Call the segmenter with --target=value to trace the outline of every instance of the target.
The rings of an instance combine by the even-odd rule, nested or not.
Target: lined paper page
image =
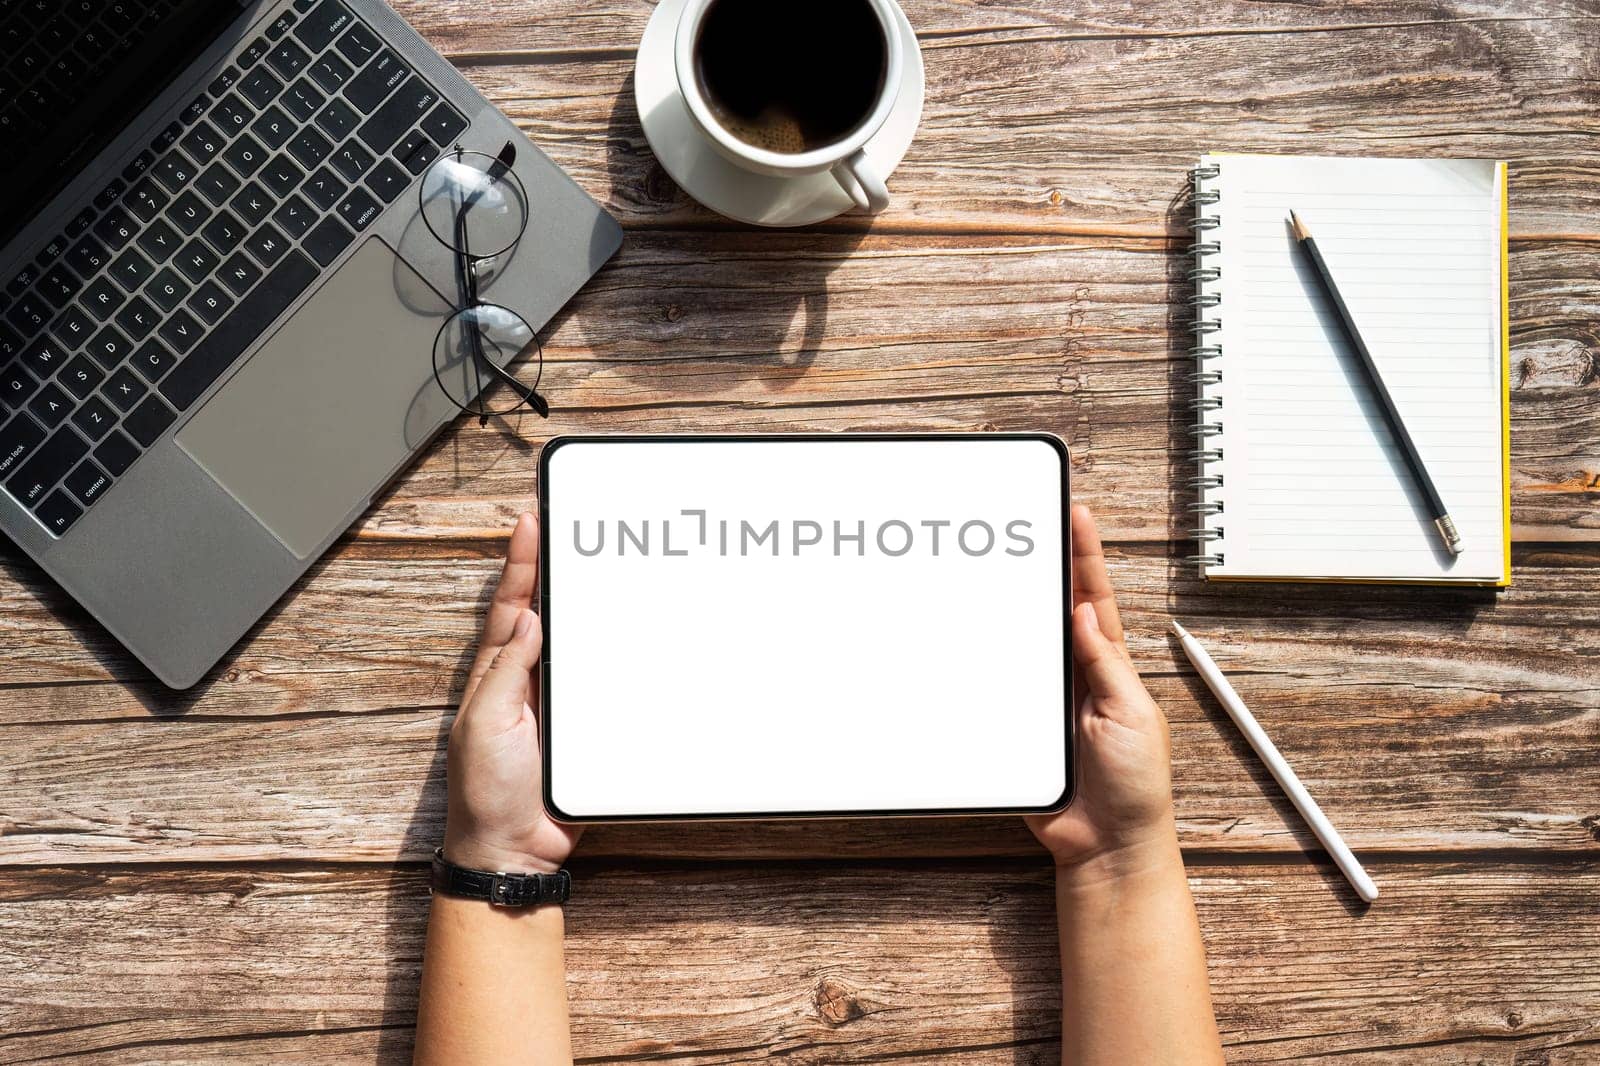
[[[1224,565],[1210,575],[1498,581],[1505,566],[1504,500],[1501,168],[1494,162],[1215,156],[1205,162],[1220,166],[1217,228],[1222,357],[1221,461],[1210,469],[1223,474]],[[1447,555],[1356,361],[1295,247],[1286,220],[1291,207],[1308,224],[1465,542],[1461,558]]]

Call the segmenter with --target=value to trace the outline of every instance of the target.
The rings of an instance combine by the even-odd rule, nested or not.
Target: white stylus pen
[[[1362,900],[1372,903],[1380,891],[1253,715],[1201,644],[1174,619],[1169,624],[1173,633],[1179,637],[1186,655],[1318,838]]]

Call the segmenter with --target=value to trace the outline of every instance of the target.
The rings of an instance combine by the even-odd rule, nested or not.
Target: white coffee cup
[[[883,36],[885,69],[882,87],[869,115],[842,140],[802,153],[783,153],[755,146],[738,138],[720,123],[704,94],[695,66],[702,19],[715,0],[686,0],[676,31],[674,62],[678,85],[694,122],[718,152],[735,165],[755,173],[782,178],[829,172],[860,209],[873,215],[886,210],[890,199],[885,175],[878,173],[863,149],[889,118],[901,93],[904,59],[903,46],[898,26],[901,17],[893,0],[863,0],[875,13]],[[803,2],[796,2],[795,9],[804,11]],[[773,3],[786,3],[792,0],[764,0]],[[819,79],[827,73],[819,67]]]

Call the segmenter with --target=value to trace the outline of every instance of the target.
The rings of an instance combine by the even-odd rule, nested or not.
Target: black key
[[[160,315],[152,305],[141,296],[134,296],[116,316],[116,321],[119,328],[135,342],[141,340],[151,332],[159,321]]]
[[[375,112],[360,129],[359,136],[374,152],[386,153],[394,143],[437,103],[438,98],[433,89],[417,77],[413,77]]]
[[[174,201],[166,213],[166,218],[170,221],[186,236],[192,235],[202,226],[212,213],[212,209],[197,195],[192,190],[185,190]]]
[[[132,409],[146,393],[146,387],[132,372],[128,367],[123,367],[114,373],[102,391],[120,411],[126,412]],[[134,358],[135,366],[143,356],[144,348]]]
[[[180,145],[193,161],[201,166],[208,165],[222,150],[227,139],[208,122],[201,120],[180,141]]]
[[[258,37],[244,49],[237,58],[238,65],[244,69],[248,69],[266,55],[270,47],[270,42],[264,37]]]
[[[233,169],[244,178],[250,178],[266,161],[269,153],[254,137],[246,133],[233,142],[224,152],[224,158]]]
[[[254,226],[265,220],[276,203],[258,184],[251,182],[231,202],[232,208],[243,220],[247,226]]]
[[[52,311],[44,301],[30,293],[15,300],[5,314],[5,320],[23,336],[29,336],[41,329],[49,319]]]
[[[299,195],[290,197],[273,215],[273,222],[292,240],[297,240],[305,234],[316,220],[317,215],[310,206]]]
[[[37,447],[32,456],[19,466],[6,481],[6,487],[15,498],[30,506],[38,503],[60,479],[88,453],[88,444],[70,427],[62,427],[42,445]]]
[[[213,274],[219,263],[218,258],[200,238],[195,238],[185,245],[173,261],[192,283],[199,284]]]
[[[240,252],[231,257],[222,267],[219,276],[225,285],[237,296],[242,296],[260,279],[262,272],[253,262]]]
[[[95,318],[103,322],[121,305],[125,298],[121,290],[116,287],[108,277],[102,276],[95,279],[87,288],[81,301]]]
[[[360,67],[382,48],[381,41],[366,27],[357,21],[340,39],[337,46],[340,53],[355,67]]]
[[[252,130],[262,142],[272,149],[276,149],[282,146],[295,130],[296,124],[278,106],[271,106],[252,125]]]
[[[144,344],[134,356],[130,365],[147,381],[153,384],[166,374],[176,362],[176,357],[157,340],[152,338]]]
[[[267,61],[283,78],[291,80],[303,71],[310,61],[310,55],[293,40],[283,40],[266,56]]]
[[[198,343],[204,331],[204,327],[185,311],[180,309],[173,314],[158,330],[159,336],[180,356],[187,352]]]
[[[93,236],[85,236],[68,252],[67,260],[79,274],[87,277],[99,271],[109,260],[109,253]]]
[[[183,128],[181,123],[174,121],[164,128],[152,143],[152,150],[157,154],[165,152],[173,146],[181,135]]]
[[[169,194],[148,177],[136,184],[128,193],[124,201],[131,212],[144,222],[150,222],[170,200]]]
[[[90,460],[85,459],[66,479],[63,487],[79,503],[87,507],[97,501],[111,483],[111,477]]]
[[[59,235],[46,244],[37,257],[36,262],[41,269],[47,268],[64,254],[69,244],[69,239],[64,235]]]
[[[433,140],[436,144],[447,146],[467,128],[468,122],[447,103],[441,103],[422,121],[422,128]]]
[[[300,23],[293,33],[313,54],[319,52],[332,42],[353,23],[353,18],[338,0],[323,0]]]
[[[0,399],[9,407],[14,409],[23,405],[36,386],[36,379],[18,362],[0,373]]]
[[[33,285],[37,280],[41,272],[31,262],[23,265],[8,284],[6,291],[10,296],[18,296]]]
[[[221,99],[213,110],[210,117],[230,137],[242,132],[250,122],[253,113],[236,94],[231,93]]]
[[[128,414],[124,422],[124,427],[140,445],[148,449],[159,439],[164,431],[175,421],[176,415],[164,404],[156,396],[152,395],[145,399],[135,410]]]
[[[161,219],[157,219],[148,226],[138,239],[138,247],[155,263],[165,262],[181,246],[182,238],[171,226]]]
[[[316,124],[336,143],[342,140],[356,129],[360,117],[357,112],[341,99],[335,97],[329,101],[316,117]]]
[[[325,102],[327,98],[303,77],[294,83],[283,95],[281,103],[300,122],[307,122]]]
[[[270,223],[266,223],[248,238],[245,244],[246,250],[266,267],[273,267],[289,248],[289,240]]]
[[[143,177],[154,161],[154,153],[148,149],[143,151],[124,168],[121,176],[126,183],[131,184]]]
[[[211,103],[210,98],[203,93],[189,103],[179,115],[179,120],[186,125],[197,121],[204,116]]]
[[[418,175],[439,156],[439,150],[427,136],[418,130],[413,130],[404,136],[396,146],[392,154],[411,175]]]
[[[27,459],[45,438],[45,433],[32,418],[25,413],[18,413],[0,428],[0,478],[9,476],[17,466]]]
[[[98,441],[116,425],[117,416],[103,401],[96,397],[89,397],[72,415],[73,424],[92,441]]]
[[[70,356],[70,349],[46,333],[40,336],[23,351],[22,362],[41,381],[50,379],[54,373],[67,363]]]
[[[108,325],[98,333],[85,349],[102,367],[108,370],[114,369],[128,354],[131,349],[131,342],[114,326]]]
[[[107,209],[116,202],[126,188],[126,183],[119,179],[112,179],[95,198],[92,204],[96,210],[103,211]]]
[[[114,477],[120,477],[132,464],[139,454],[138,448],[126,435],[119,431],[113,431],[94,451],[94,459]]]
[[[77,237],[84,233],[89,227],[94,219],[95,213],[92,208],[85,208],[77,214],[67,226],[66,231],[69,237]]]
[[[85,399],[98,386],[105,376],[101,369],[84,356],[80,355],[73,358],[66,366],[59,378],[61,384],[79,400]]]
[[[410,68],[391,51],[386,49],[345,86],[345,97],[364,114],[369,114],[411,75]]]
[[[21,352],[23,341],[22,336],[6,325],[0,325],[0,366],[6,365]]]
[[[129,293],[137,290],[154,273],[154,266],[134,248],[127,248],[112,264],[110,273]]]
[[[352,139],[337,149],[330,160],[331,165],[349,182],[355,182],[374,164],[375,158],[359,143]]]
[[[284,89],[284,84],[275,77],[264,67],[258,67],[242,79],[239,86],[239,93],[259,110],[264,108]]]
[[[273,193],[280,198],[288,196],[298,186],[305,176],[305,172],[296,164],[284,155],[280,154],[269,161],[258,176],[263,184]]]
[[[213,164],[199,176],[195,186],[213,206],[221,206],[240,186],[240,179],[219,162]]]
[[[74,305],[66,308],[51,324],[51,330],[69,349],[75,350],[89,339],[95,331],[96,325],[90,317]]]
[[[331,210],[348,187],[327,168],[323,167],[308,178],[302,190],[318,208],[324,211]]]
[[[330,93],[335,92],[354,75],[354,69],[335,53],[330,51],[313,62],[310,68],[309,75],[321,88]]]
[[[300,132],[289,144],[289,151],[306,168],[314,167],[331,153],[333,146],[319,131],[308,127]]]
[[[59,308],[69,301],[77,292],[81,286],[79,279],[63,265],[57,264],[47,269],[36,284],[35,291],[46,298],[52,305]]]
[[[174,152],[162,157],[153,167],[153,175],[168,191],[176,193],[188,185],[193,179],[196,173],[195,169],[184,156]]]
[[[280,14],[268,27],[265,36],[274,41],[281,39],[297,21],[296,14],[287,11]]]
[[[207,280],[197,290],[186,305],[190,310],[207,324],[214,324],[232,307],[234,300],[215,281]]]
[[[171,268],[163,268],[146,288],[145,294],[164,310],[169,312],[176,308],[193,288]]]
[[[243,239],[246,233],[246,227],[228,211],[222,210],[205,227],[203,233],[208,242],[221,254],[225,255],[233,251]]]
[[[303,247],[321,266],[328,266],[354,240],[354,235],[335,218],[330,217],[325,219],[309,232],[302,242]]]
[[[65,533],[81,517],[83,512],[64,490],[57,490],[39,503],[35,509],[35,514],[50,532],[58,537]]]
[[[302,254],[291,251],[267,276],[262,283],[240,302],[178,366],[159,387],[162,394],[181,410],[189,408],[310,285],[319,273],[314,264]]]
[[[28,404],[28,410],[42,423],[49,428],[53,428],[63,422],[73,410],[74,402],[68,394],[53,382],[47,382]]]
[[[138,228],[131,217],[120,209],[113,208],[94,227],[95,236],[110,249],[114,251],[120,249],[132,239]]]
[[[339,215],[350,227],[358,232],[373,222],[382,213],[382,206],[364,190],[358,187],[350,192],[339,204],[337,210]]]
[[[239,73],[237,69],[230,65],[223,70],[209,85],[208,90],[213,96],[220,96],[233,86],[239,78]]]

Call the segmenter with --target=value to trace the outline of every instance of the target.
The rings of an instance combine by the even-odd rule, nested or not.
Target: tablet
[[[1044,812],[1065,807],[1074,787],[1070,630],[1069,465],[1064,444],[1043,434],[556,438],[541,455],[542,736],[546,809],[562,822]]]

